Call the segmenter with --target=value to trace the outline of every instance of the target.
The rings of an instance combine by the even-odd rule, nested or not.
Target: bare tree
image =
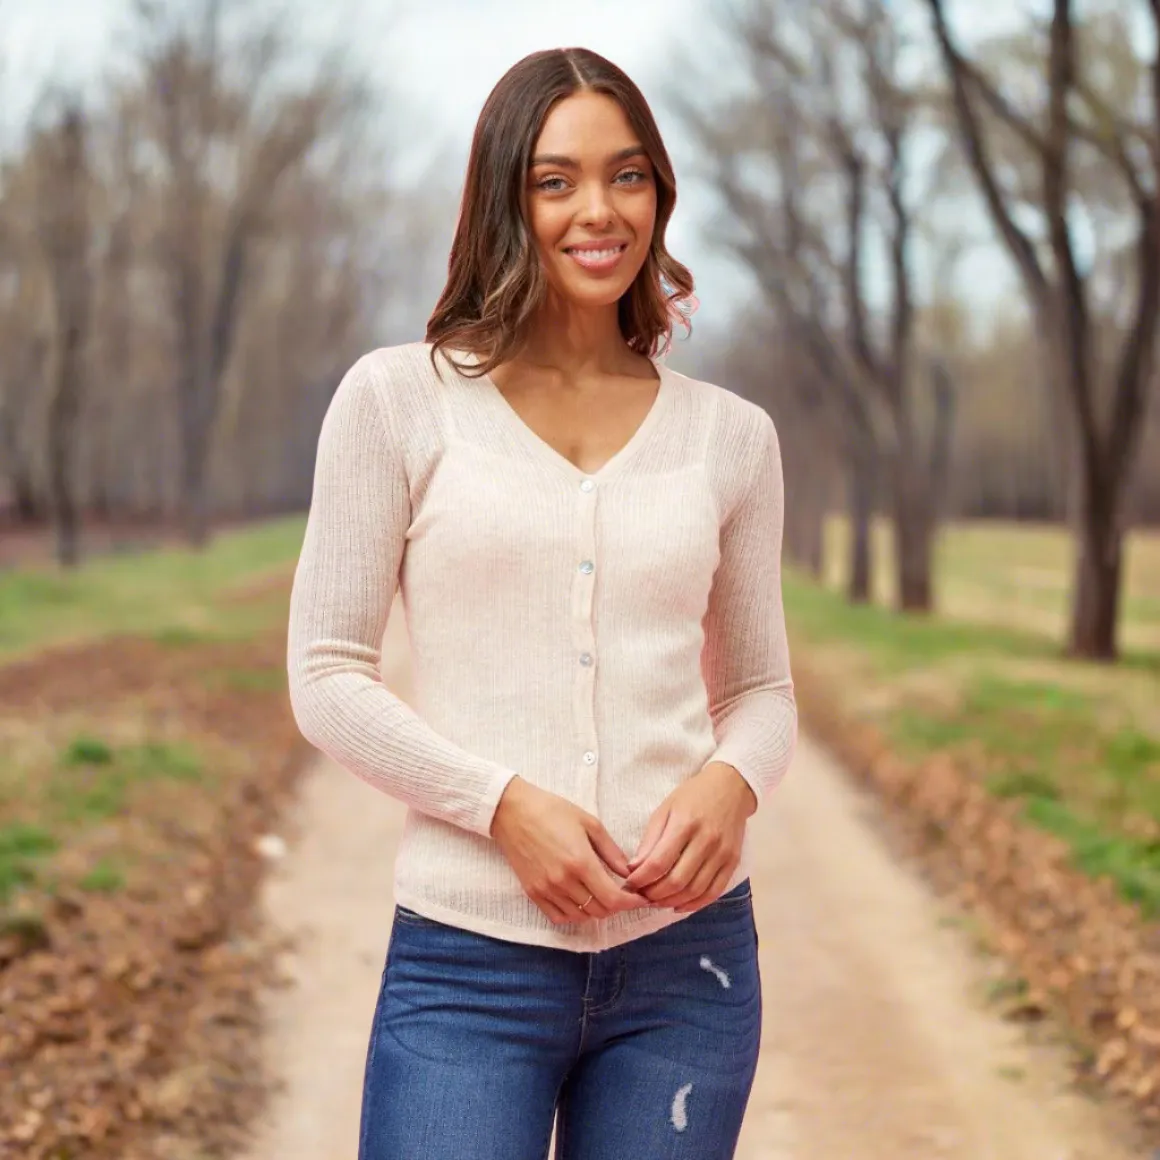
[[[949,439],[948,375],[937,378],[933,432],[919,421],[929,399],[927,369],[916,356],[915,309],[911,255],[917,227],[909,159],[916,104],[898,78],[899,34],[887,6],[877,1],[831,0],[807,9],[793,0],[753,0],[732,23],[733,39],[752,79],[749,96],[709,113],[678,105],[706,154],[715,161],[714,179],[735,234],[727,240],[750,268],[774,310],[803,338],[817,372],[813,386],[824,384],[845,457],[851,522],[851,599],[866,599],[870,584],[870,525],[879,481],[888,482],[894,512],[897,602],[906,610],[930,608],[932,542],[942,482],[931,473],[946,468],[946,456],[937,452]],[[875,242],[886,250],[889,286],[885,311],[875,309],[864,259]]]
[[[192,539],[204,541],[211,521],[302,509],[309,498],[318,425],[344,368],[366,349],[413,335],[421,328],[428,281],[438,290],[435,250],[446,244],[454,218],[454,190],[439,185],[447,164],[401,183],[404,148],[420,148],[409,111],[386,91],[376,93],[344,57],[292,39],[290,27],[262,24],[271,6],[236,0],[137,0],[139,36],[121,44],[104,82],[85,107],[87,213],[92,333],[84,339],[73,294],[83,282],[61,278],[66,252],[80,253],[77,235],[47,225],[70,205],[41,194],[64,191],[47,133],[9,133],[0,168],[0,517],[27,520],[29,530],[42,528],[53,505],[48,430],[71,434],[56,445],[69,453],[62,479],[87,524],[86,547],[96,549],[149,538],[184,515]]]
[[[131,288],[142,231],[135,227],[145,213],[141,167],[136,155],[135,142],[139,121],[130,102],[115,99],[104,125],[94,126],[94,150],[104,154],[94,165],[104,243],[95,257],[93,316],[95,321],[92,349],[93,379],[84,420],[89,437],[88,458],[91,509],[97,517],[113,517],[127,499],[132,468],[144,451],[144,413],[134,395],[135,350],[145,328],[135,324]]]
[[[34,148],[38,157],[37,234],[45,259],[55,317],[56,357],[48,420],[48,466],[52,513],[56,529],[58,561],[65,567],[79,563],[79,514],[76,492],[77,422],[85,387],[85,347],[88,336],[91,300],[91,265],[90,185],[86,145],[87,119],[80,106],[69,104],[57,125],[43,131]]]
[[[184,518],[190,542],[203,545],[209,535],[210,519],[207,468],[226,375],[238,328],[246,273],[254,242],[270,226],[272,206],[280,188],[333,133],[341,130],[360,97],[333,68],[305,87],[293,88],[279,70],[287,61],[287,40],[274,24],[247,30],[232,59],[227,50],[220,0],[200,0],[192,23],[184,14],[167,23],[154,11],[147,18],[156,43],[146,62],[147,87],[156,99],[156,141],[166,162],[168,180],[160,242],[177,345],[176,392],[179,412]],[[276,97],[261,92],[264,83],[275,89]]]
[[[0,200],[0,351],[4,352],[0,362],[0,485],[6,485],[14,518],[21,523],[30,523],[42,514],[36,474],[39,447],[32,426],[46,371],[49,344],[39,305],[43,279],[29,269],[28,246],[18,223],[21,216],[14,205],[9,180],[5,180],[5,187]]]
[[[1047,35],[1045,95],[1037,107],[1022,109],[1001,85],[964,53],[948,21],[944,0],[927,0],[951,91],[955,119],[968,162],[995,228],[1013,259],[1039,323],[1046,363],[1075,422],[1079,456],[1078,548],[1069,647],[1073,654],[1100,659],[1115,658],[1129,489],[1144,425],[1146,399],[1154,381],[1157,331],[1160,320],[1160,47],[1147,66],[1135,69],[1136,82],[1127,101],[1109,100],[1081,51],[1072,0],[1054,0]],[[1085,266],[1075,234],[1076,165],[1083,152],[1097,155],[1106,172],[1114,173],[1126,194],[1125,214],[1134,221],[1122,327],[1102,327],[1093,300],[1096,287],[1094,267]],[[1036,161],[1039,183],[1037,196],[1013,189],[997,159],[996,133],[1012,134]],[[1155,40],[1160,40],[1160,2],[1147,0]],[[1042,225],[1042,239],[1026,224],[1029,205]],[[1134,63],[1130,53],[1121,53],[1121,65]]]

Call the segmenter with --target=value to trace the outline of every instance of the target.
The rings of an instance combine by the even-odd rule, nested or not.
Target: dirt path
[[[759,816],[754,883],[765,998],[763,1053],[738,1160],[1127,1160],[1144,1156],[1116,1139],[1110,1115],[1066,1088],[1064,1058],[1054,1049],[1030,1046],[1020,1028],[1003,1022],[982,1007],[983,963],[922,884],[891,857],[873,822],[873,808],[820,751],[804,741],[793,771],[774,802]],[[294,984],[270,995],[269,1060],[286,1087],[273,1101],[246,1160],[355,1160],[362,1065],[391,920],[391,867],[402,820],[402,809],[335,766],[322,762],[303,788],[298,833],[290,835],[290,853],[271,875],[265,898],[271,922],[298,941],[285,966]],[[394,627],[388,644],[387,681],[406,696],[405,644]]]

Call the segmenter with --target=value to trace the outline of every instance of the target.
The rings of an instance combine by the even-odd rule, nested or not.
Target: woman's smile
[[[615,271],[628,247],[628,242],[616,243],[600,242],[602,243],[586,243],[564,248],[566,252],[586,272],[593,275],[605,275]]]

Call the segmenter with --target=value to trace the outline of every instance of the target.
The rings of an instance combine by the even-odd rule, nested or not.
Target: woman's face
[[[607,307],[617,302],[632,285],[650,250],[657,208],[656,189],[651,163],[619,103],[605,94],[581,92],[560,101],[549,113],[535,146],[528,175],[528,213],[531,228],[550,286],[567,304],[587,308]]]

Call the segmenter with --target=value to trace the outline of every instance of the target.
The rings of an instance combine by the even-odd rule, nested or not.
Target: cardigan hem
[[[416,892],[395,889],[395,903],[424,918],[470,932],[503,941],[580,953],[596,953],[609,950],[663,930],[697,912],[679,913],[668,909],[654,910],[642,908],[638,919],[616,925],[612,919],[594,920],[587,923],[538,928],[524,927],[488,919],[481,915],[456,910],[431,901]],[[723,892],[732,890],[750,875],[743,858]]]

